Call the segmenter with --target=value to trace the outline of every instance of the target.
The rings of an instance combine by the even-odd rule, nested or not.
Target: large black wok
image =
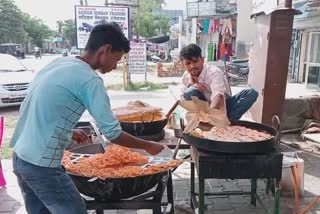
[[[143,114],[140,121],[120,121],[120,123],[122,130],[126,132],[135,136],[142,136],[156,134],[162,131],[165,126],[166,126],[168,122],[168,118],[166,117],[163,118],[159,120],[154,120],[154,115],[151,113],[147,112]],[[150,120],[145,120],[143,116],[148,114],[152,114],[152,119]]]
[[[171,114],[179,104],[179,101],[176,101],[166,115],[165,115],[160,119],[155,119],[155,115],[154,114],[150,112],[146,112],[141,116],[141,120],[139,121],[120,121],[120,124],[122,128],[122,130],[126,132],[135,136],[140,136],[151,135],[156,134],[161,132],[167,124],[168,123],[168,119]],[[151,120],[146,119],[149,115],[149,118],[151,114]]]
[[[155,174],[133,177],[113,178],[103,179],[87,177],[71,173],[68,172],[73,181],[80,193],[94,198],[98,200],[111,201],[117,201],[139,195],[146,192],[152,188],[159,183],[163,177],[168,175],[168,171],[164,171]],[[69,150],[74,153],[85,154],[90,154],[103,153],[104,149],[101,144],[92,144],[74,148],[76,149]]]
[[[238,153],[244,154],[263,153],[268,153],[272,151],[277,143],[279,135],[278,130],[270,126],[263,124],[245,121],[232,121],[230,125],[237,125],[242,126],[260,131],[264,131],[274,136],[270,139],[261,141],[251,142],[238,142],[216,141],[194,136],[189,133],[183,134],[183,138],[185,142],[199,149],[216,152],[231,153],[237,154]],[[274,116],[273,121],[277,121],[278,125],[277,129],[279,129],[280,125],[279,118]]]

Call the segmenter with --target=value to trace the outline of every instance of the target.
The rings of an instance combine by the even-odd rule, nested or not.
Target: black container
[[[164,177],[169,175],[169,171],[165,171],[154,174],[132,177],[111,178],[103,179],[88,177],[71,173],[67,173],[69,174],[80,193],[94,198],[98,200],[109,201],[118,201],[122,199],[130,198],[141,194],[146,192],[156,186]],[[101,144],[91,144],[76,148],[70,151],[74,153],[85,154],[92,154],[103,153],[104,149]]]
[[[185,136],[183,138],[185,142],[199,149],[206,151],[218,152],[227,153],[231,153],[235,154],[240,153],[242,154],[269,153],[273,151],[278,140],[278,131],[274,128],[270,126],[258,123],[251,122],[245,121],[232,121],[231,124],[236,125],[242,126],[260,131],[266,132],[273,136],[271,139],[253,142],[237,142],[217,141],[199,137],[194,136],[189,133],[187,134],[182,134]]]
[[[143,136],[155,134],[160,133],[168,123],[168,118],[163,118],[159,120],[154,120],[154,116],[153,114],[149,112],[145,112],[141,117],[141,121],[120,121],[120,124],[122,128],[122,130],[132,135],[137,136]],[[143,119],[145,114],[146,116],[147,114],[151,114],[153,118],[149,121]]]

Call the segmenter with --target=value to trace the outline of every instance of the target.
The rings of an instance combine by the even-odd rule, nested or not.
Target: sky
[[[34,17],[37,17],[44,21],[51,29],[56,29],[56,21],[61,20],[71,19],[75,17],[74,12],[74,5],[79,5],[80,0],[14,0],[16,4],[22,11],[27,13]],[[167,6],[163,9],[177,9],[184,10],[186,0],[166,0]],[[88,0],[88,5],[93,6],[103,6],[105,1],[106,0]]]

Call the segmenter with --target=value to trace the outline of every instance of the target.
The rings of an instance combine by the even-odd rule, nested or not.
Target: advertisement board
[[[129,8],[125,7],[112,7],[90,6],[75,6],[75,12],[77,44],[77,49],[84,49],[89,37],[90,33],[95,25],[101,24],[109,22],[116,22],[120,26],[124,33],[127,38],[129,38],[130,31],[129,18]]]
[[[131,49],[129,53],[129,73],[132,74],[145,74],[147,70],[146,57],[146,43],[142,43],[130,42],[130,45]]]
[[[268,14],[272,12],[272,11],[278,7],[279,0],[252,0],[252,14],[258,14],[262,12],[266,14]]]
[[[217,15],[216,9],[217,7],[217,5],[215,1],[207,1],[203,2],[187,2],[187,17],[193,17],[210,16]]]

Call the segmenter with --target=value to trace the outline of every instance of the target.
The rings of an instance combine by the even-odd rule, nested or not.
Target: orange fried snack
[[[69,156],[71,156],[71,152],[70,152],[66,150],[65,149],[64,153],[61,163],[63,164],[61,165],[66,165],[71,161],[71,157]]]
[[[140,166],[148,162],[148,157],[145,156],[137,152],[133,152],[128,148],[116,145],[112,145],[107,148],[104,154],[96,154],[90,157],[86,158],[81,158],[76,161],[72,161],[70,158],[70,152],[66,151],[62,160],[62,164],[63,164],[67,171],[77,174],[89,177],[110,178],[121,177],[131,177],[144,175],[151,174],[167,170],[176,166],[182,163],[182,160],[171,160],[166,163],[151,165],[144,168]]]

